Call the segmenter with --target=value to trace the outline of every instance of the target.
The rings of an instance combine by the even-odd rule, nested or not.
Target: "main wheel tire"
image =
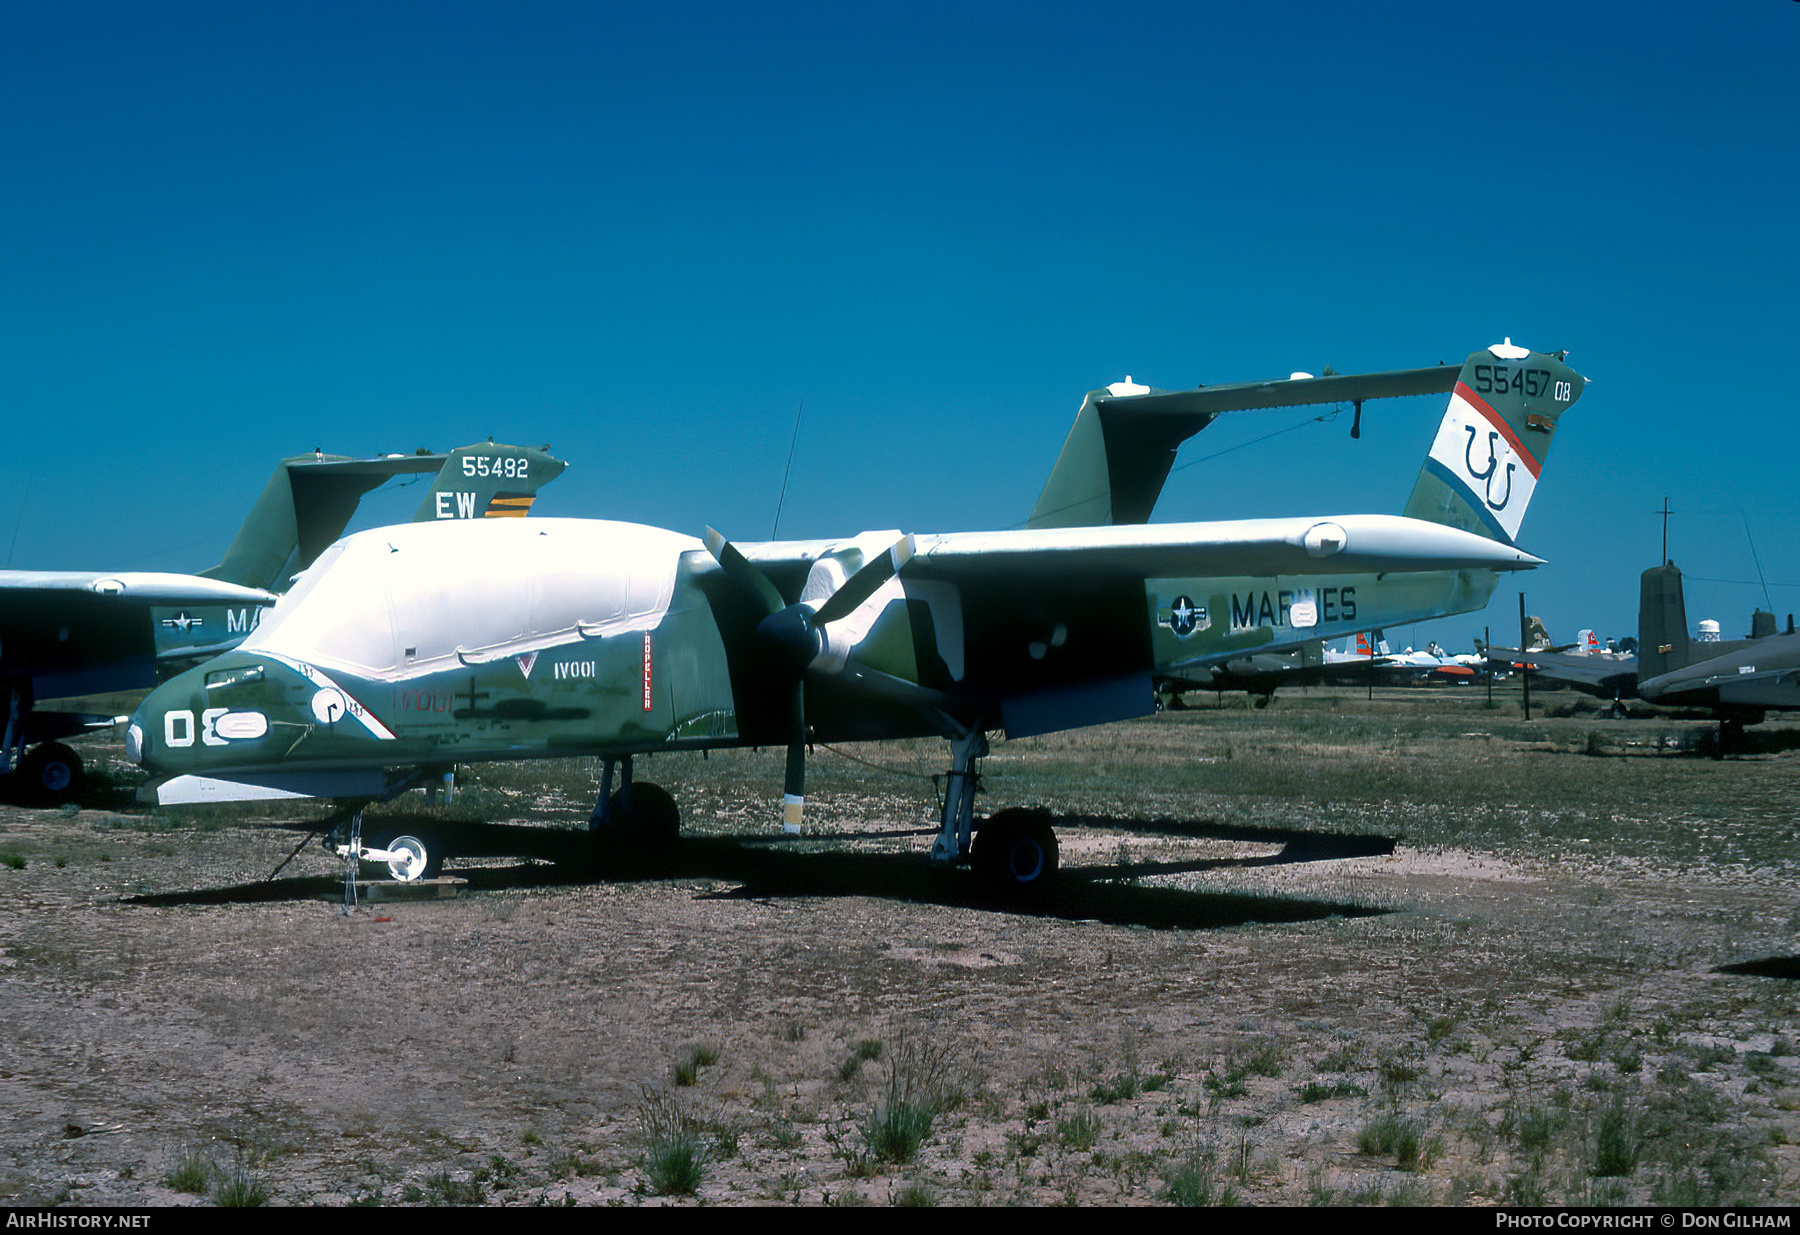
[[[1044,887],[1054,879],[1059,863],[1058,843],[1047,811],[1014,809],[999,812],[985,821],[978,831],[972,849],[971,858],[976,874],[985,882],[998,889],[1019,891]]]
[[[17,771],[21,793],[30,801],[55,803],[71,800],[80,792],[85,778],[82,760],[72,749],[58,742],[47,742],[34,747],[21,761]]]
[[[673,846],[679,839],[680,816],[678,807],[670,794],[655,783],[638,782],[631,785],[629,810],[623,806],[623,790],[614,793],[611,804],[612,826],[638,846],[660,850]]]

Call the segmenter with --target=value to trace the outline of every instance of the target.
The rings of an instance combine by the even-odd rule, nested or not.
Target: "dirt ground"
[[[683,804],[692,837],[666,862],[584,867],[502,857],[450,864],[468,883],[455,900],[367,904],[343,914],[337,863],[313,844],[273,882],[262,882],[305,834],[275,826],[159,819],[125,805],[0,810],[0,1204],[190,1205],[264,1196],[269,1203],[709,1204],[1546,1203],[1790,1203],[1800,1198],[1800,1079],[1794,864],[1637,853],[1628,845],[1497,846],[1415,841],[1253,833],[1228,804],[1196,798],[1176,823],[1166,809],[1063,820],[1063,879],[1050,897],[1005,909],[984,905],[967,873],[927,870],[929,796],[883,790],[814,805],[814,837],[783,844],[758,822],[767,784],[744,784],[740,799],[694,794]],[[1730,773],[1770,799],[1756,826],[1791,826],[1800,753],[1779,751]],[[929,1094],[931,1128],[909,1162],[870,1134],[888,1095]],[[702,1173],[691,1195],[658,1154],[685,1131]],[[1442,813],[1432,801],[1399,802],[1404,819]]]

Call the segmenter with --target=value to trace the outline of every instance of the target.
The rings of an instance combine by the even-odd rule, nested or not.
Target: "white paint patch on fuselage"
[[[655,628],[669,610],[681,554],[703,548],[698,539],[657,528],[599,520],[536,519],[427,522],[379,529],[345,538],[328,549],[244,644],[243,649],[372,680],[400,680],[598,638]]]

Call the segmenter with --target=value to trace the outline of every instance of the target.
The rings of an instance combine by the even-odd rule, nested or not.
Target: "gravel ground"
[[[1062,826],[1065,877],[1055,895],[1007,910],[983,906],[966,873],[927,871],[919,821],[871,797],[843,831],[784,846],[757,836],[700,836],[660,866],[576,871],[540,860],[451,863],[467,884],[454,900],[338,906],[335,862],[313,846],[272,882],[259,882],[301,838],[280,826],[183,827],[123,810],[0,810],[0,1203],[183,1206],[263,1196],[269,1203],[878,1204],[1793,1202],[1800,1194],[1800,1106],[1793,869],[1395,846],[1389,853],[1235,838],[1221,828],[1085,818]],[[880,1132],[877,1113],[930,1112],[922,1143]]]

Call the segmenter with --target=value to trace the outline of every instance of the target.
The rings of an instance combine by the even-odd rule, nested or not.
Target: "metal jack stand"
[[[362,848],[361,837],[362,810],[358,809],[350,819],[348,841],[344,861],[344,900],[339,916],[349,916],[357,905],[356,885]]]

